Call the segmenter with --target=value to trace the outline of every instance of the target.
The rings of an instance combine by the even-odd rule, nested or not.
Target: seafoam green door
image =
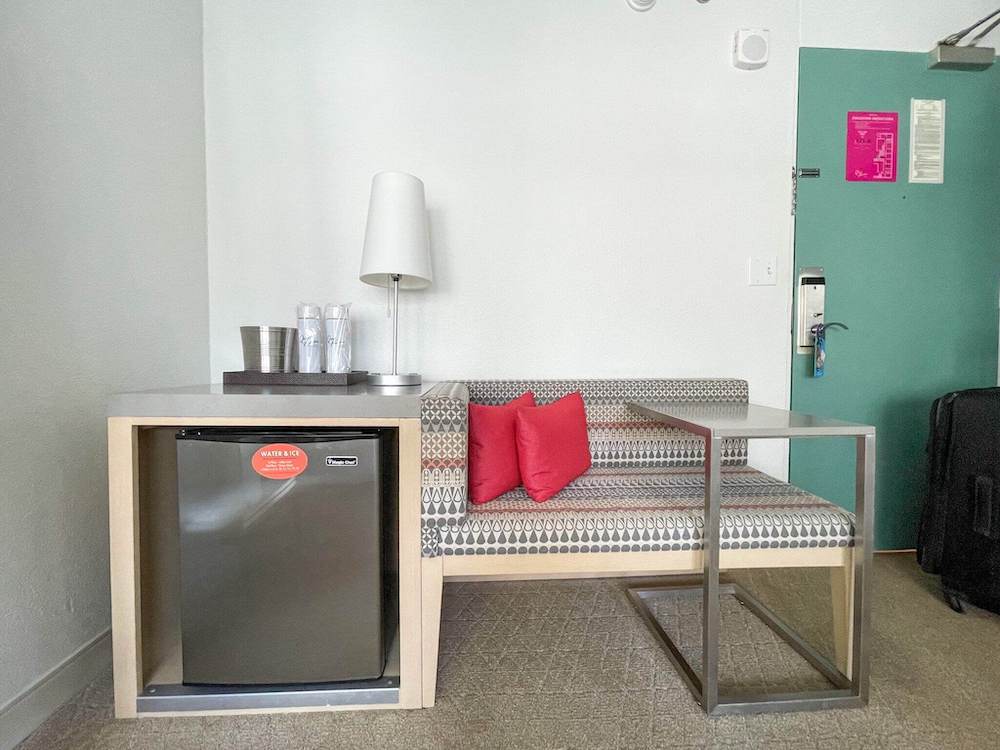
[[[914,547],[925,476],[924,452],[930,404],[937,395],[953,390],[997,384],[998,282],[1000,275],[1000,63],[983,72],[930,71],[924,54],[808,49],[800,52],[797,167],[820,167],[820,177],[799,179],[795,237],[795,267],[823,266],[826,273],[826,321],[843,321],[851,330],[829,332],[825,377],[813,379],[808,355],[793,354],[791,397],[792,409],[874,424],[877,429],[876,545],[882,550]],[[846,121],[848,111],[899,112],[898,176],[894,183],[849,182],[845,179]],[[791,443],[790,476],[794,483],[852,509],[853,505],[853,447],[847,440],[798,440]],[[946,99],[945,184],[908,183],[910,99]]]

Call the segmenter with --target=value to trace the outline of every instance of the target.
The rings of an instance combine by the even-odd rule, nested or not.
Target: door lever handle
[[[811,326],[810,330],[814,337],[825,333],[829,328],[839,328],[845,330],[850,330],[847,325],[840,322],[832,322],[828,323],[822,323]]]

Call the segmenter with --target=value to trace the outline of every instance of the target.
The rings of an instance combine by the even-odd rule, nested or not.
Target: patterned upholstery
[[[631,379],[627,380],[495,380],[467,381],[471,402],[486,404],[504,403],[531,389],[538,404],[548,403],[574,391],[581,391],[586,407],[592,459],[595,466],[697,466],[704,462],[704,446],[701,438],[638,415],[627,408],[626,403],[632,401],[719,402],[748,402],[747,381],[732,379]],[[746,464],[746,440],[723,441],[723,464]]]
[[[438,384],[422,398],[422,555],[509,554],[536,552],[650,550],[699,548],[701,543],[704,445],[700,438],[637,415],[624,405],[629,401],[748,402],[746,381],[730,379],[640,379],[632,380],[484,380]],[[506,402],[531,389],[539,403],[547,403],[578,389],[586,404],[593,469],[549,501],[536,505],[520,488],[484,506],[467,507],[467,403],[497,404]],[[848,513],[804,491],[746,467],[746,440],[732,440],[723,442],[724,475],[722,548],[850,545],[854,520]]]
[[[422,464],[421,497],[422,508],[421,541],[423,555],[431,557],[439,554],[440,527],[461,522],[466,515],[467,499],[467,451],[469,390],[463,383],[445,382],[432,387],[421,397],[421,452]]]
[[[441,528],[440,552],[445,555],[474,555],[579,552],[686,550],[702,548],[704,473],[698,468],[636,468],[620,469],[595,467],[544,504],[534,503],[521,488],[483,506],[472,506],[462,524]],[[720,548],[743,549],[850,546],[853,538],[853,519],[849,513],[803,490],[743,465],[723,468]]]

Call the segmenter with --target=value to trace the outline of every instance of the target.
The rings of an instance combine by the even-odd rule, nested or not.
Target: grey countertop
[[[872,426],[810,415],[797,412],[746,403],[718,402],[709,403],[629,402],[629,407],[641,414],[703,436],[712,435],[725,438],[763,438],[829,436],[853,436],[874,435],[876,429]]]
[[[363,383],[344,387],[308,386],[225,386],[221,384],[199,385],[117,394],[112,397],[108,409],[108,417],[252,417],[273,418],[296,417],[395,418],[418,418],[420,414],[420,398],[434,383],[405,387],[376,387]]]

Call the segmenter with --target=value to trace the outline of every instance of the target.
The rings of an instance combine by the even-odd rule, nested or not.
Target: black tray
[[[367,378],[367,371],[353,371],[349,373],[319,373],[277,372],[269,373],[254,371],[231,371],[223,373],[223,385],[276,385],[299,386],[345,386],[365,382]]]

